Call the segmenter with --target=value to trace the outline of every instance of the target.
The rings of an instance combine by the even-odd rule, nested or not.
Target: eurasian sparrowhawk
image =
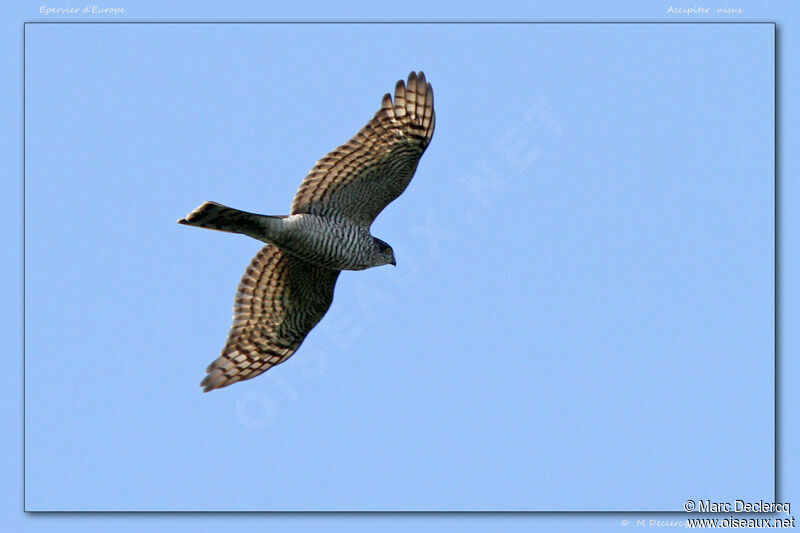
[[[201,384],[205,392],[255,377],[289,358],[299,347],[309,332],[326,313],[332,301],[335,283],[341,270],[358,270],[396,263],[391,246],[370,235],[370,227],[377,215],[407,187],[434,132],[433,90],[423,74],[411,72],[406,83],[401,80],[396,83],[394,99],[387,93],[378,112],[353,138],[318,161],[302,182],[292,202],[290,216],[269,216],[249,213],[207,201],[178,223],[246,235],[267,243],[251,262],[239,285],[235,300],[233,324],[221,355],[207,367],[207,375]]]

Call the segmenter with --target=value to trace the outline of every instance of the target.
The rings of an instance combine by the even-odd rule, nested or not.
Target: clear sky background
[[[33,510],[674,510],[695,493],[719,501],[773,498],[773,25],[560,25],[315,25],[29,25],[26,42],[27,228],[27,508]],[[174,220],[209,198],[250,211],[285,214],[294,191],[314,161],[355,133],[372,114],[398,77],[424,67],[436,91],[437,132],[410,188],[375,224],[372,231],[394,245],[399,266],[343,275],[330,313],[291,360],[256,380],[204,396],[196,384],[226,338],[236,284],[259,243],[247,238],[177,226]]]
[[[28,26],[26,43],[27,281],[26,505],[28,509],[243,509],[680,510],[686,498],[773,500],[773,25],[303,26]],[[373,233],[394,245],[399,266],[342,275],[332,309],[292,359],[255,380],[204,396],[197,385],[206,364],[217,355],[227,333],[236,283],[259,244],[247,238],[176,226],[174,221],[208,198],[255,212],[286,213],[295,188],[315,160],[353,134],[372,115],[397,78],[424,68],[436,91],[437,132],[410,188],[375,222]]]

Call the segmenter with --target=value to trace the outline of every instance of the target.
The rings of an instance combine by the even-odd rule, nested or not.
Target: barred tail
[[[206,202],[176,223],[192,226],[227,232],[244,234],[260,240],[268,233],[268,222],[272,219],[285,218],[260,215],[246,212],[219,204],[215,202]]]

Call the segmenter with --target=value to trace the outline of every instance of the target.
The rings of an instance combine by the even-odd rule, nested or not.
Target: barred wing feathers
[[[207,369],[207,375],[201,384],[206,392],[258,376],[273,366],[282,363],[296,351],[310,331],[326,313],[332,302],[335,285],[339,272],[314,265],[284,252],[268,244],[253,258],[239,285],[235,301],[233,324],[221,355]]]
[[[342,216],[362,225],[369,226],[381,211],[404,191],[412,178],[420,158],[431,140],[435,125],[432,86],[426,82],[424,73],[411,72],[406,83],[401,80],[396,83],[394,102],[388,93],[384,96],[380,110],[353,138],[318,161],[300,185],[291,207],[292,215],[305,213],[327,216]]]

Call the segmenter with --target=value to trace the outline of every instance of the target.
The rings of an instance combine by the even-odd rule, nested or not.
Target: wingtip
[[[211,379],[211,375],[209,374],[210,375],[206,375],[204,379],[199,383],[200,387],[203,387],[203,393],[207,393],[217,388],[214,383],[210,383]]]
[[[231,377],[225,374],[218,366],[218,360],[216,360],[210,364],[207,370],[207,374],[200,384],[200,386],[205,388],[203,392],[207,392],[228,386],[241,380],[235,377]]]

